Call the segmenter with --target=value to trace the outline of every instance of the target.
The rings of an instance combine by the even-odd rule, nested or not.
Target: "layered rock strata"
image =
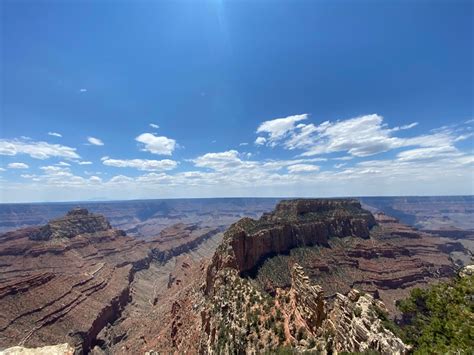
[[[391,354],[398,355],[407,353],[409,349],[404,343],[389,330],[384,327],[378,313],[386,311],[385,305],[380,301],[374,299],[370,294],[361,294],[357,289],[352,289],[347,295],[337,294],[334,304],[323,326],[323,331],[328,342],[328,346],[332,348],[333,352],[338,353],[342,352],[363,353],[371,350],[376,351],[382,354]]]
[[[291,275],[292,279],[292,283],[291,288],[295,296],[296,303],[296,307],[299,313],[305,321],[308,327],[314,332],[320,327],[325,317],[325,307],[323,289],[318,285],[312,285],[308,277],[304,272],[302,267],[298,264],[294,264]]]
[[[24,229],[0,235],[0,348],[16,345],[31,347],[68,342],[79,352],[87,353],[96,343],[97,336],[106,325],[118,319],[124,308],[134,297],[130,286],[137,272],[149,268],[151,263],[160,264],[183,252],[194,248],[217,232],[209,229],[197,229],[193,226],[179,225],[163,231],[160,235],[149,241],[138,240],[128,236],[123,231],[112,229],[104,217],[90,213],[86,210],[78,209],[70,212],[63,218],[52,220],[44,227]]]
[[[111,229],[111,226],[104,216],[90,213],[87,209],[81,208],[75,208],[67,213],[66,217],[59,218],[52,220],[46,225],[33,232],[28,237],[33,240],[48,240],[58,238],[71,238],[83,234],[87,234],[107,231]]]
[[[316,245],[327,245],[329,238],[340,238],[352,236],[368,239],[370,230],[376,223],[372,214],[362,209],[359,203],[355,200],[344,200],[306,199],[308,200],[281,201],[276,207],[275,211],[264,215],[258,220],[244,218],[231,226],[225,233],[223,242],[213,259],[212,264],[208,271],[208,278],[210,282],[218,269],[225,267],[232,267],[243,273],[255,270],[266,257],[289,252],[292,248]]]

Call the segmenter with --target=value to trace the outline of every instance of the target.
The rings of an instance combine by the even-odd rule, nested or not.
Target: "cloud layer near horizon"
[[[84,199],[100,196],[112,199],[168,197],[275,196],[330,196],[440,194],[472,194],[474,156],[471,150],[458,147],[463,141],[472,140],[472,120],[418,134],[409,134],[414,129],[420,131],[420,126],[415,122],[390,128],[379,114],[372,114],[334,121],[325,121],[319,124],[310,121],[310,114],[299,114],[264,121],[256,127],[255,145],[239,144],[239,148],[210,152],[185,159],[148,159],[136,157],[129,158],[104,156],[100,161],[82,160],[76,148],[26,138],[0,139],[0,155],[18,158],[24,157],[40,161],[59,160],[50,164],[38,165],[17,161],[0,166],[2,185],[2,202]],[[172,156],[179,145],[175,139],[150,133],[142,133],[135,138],[140,150],[129,154]],[[89,145],[105,146],[99,138],[88,137]],[[265,150],[265,156],[279,151],[275,158],[258,158]],[[95,167],[93,171],[82,170],[82,165]]]

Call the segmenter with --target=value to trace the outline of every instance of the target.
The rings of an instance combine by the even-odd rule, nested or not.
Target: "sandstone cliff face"
[[[276,254],[286,253],[293,248],[297,247],[327,244],[329,238],[355,237],[368,238],[370,230],[376,223],[374,218],[370,212],[363,210],[358,202],[354,200],[344,200],[307,199],[280,202],[273,213],[265,214],[258,220],[244,218],[231,226],[225,234],[223,243],[215,255],[208,271],[208,281],[212,282],[213,275],[222,267],[232,267],[243,273],[253,271],[265,257]]]

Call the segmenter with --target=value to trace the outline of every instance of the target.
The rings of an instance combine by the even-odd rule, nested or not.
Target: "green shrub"
[[[474,276],[457,278],[451,282],[438,284],[426,289],[414,289],[406,300],[399,302],[398,306],[403,315],[402,338],[406,342],[414,345],[415,354],[438,353],[470,353],[474,347]]]

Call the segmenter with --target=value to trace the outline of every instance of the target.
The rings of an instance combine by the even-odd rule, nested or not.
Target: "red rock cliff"
[[[371,213],[363,209],[358,201],[350,199],[300,199],[281,201],[272,213],[265,214],[258,220],[243,218],[231,226],[225,234],[223,242],[214,255],[213,260],[208,270],[208,291],[214,274],[222,267],[234,267],[240,272],[248,272],[255,268],[266,256],[288,252],[291,248],[327,243],[328,238],[353,236],[368,239],[370,228],[376,224],[374,217]]]

